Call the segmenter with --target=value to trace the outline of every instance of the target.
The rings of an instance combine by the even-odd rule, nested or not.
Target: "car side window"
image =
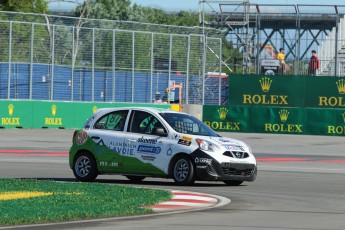
[[[131,119],[131,124],[129,128],[129,132],[140,133],[147,134],[156,135],[155,131],[156,133],[157,128],[159,128],[163,129],[163,132],[166,133],[166,130],[162,124],[156,117],[149,113],[141,111],[133,111]]]
[[[120,110],[122,111],[117,111],[109,113],[104,116],[97,121],[94,126],[95,129],[116,130],[114,131],[123,131],[126,119],[128,112],[128,110]]]

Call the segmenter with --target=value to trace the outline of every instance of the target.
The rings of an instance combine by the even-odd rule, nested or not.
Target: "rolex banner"
[[[251,75],[242,75],[238,76],[234,75],[229,77],[229,105],[263,106],[295,107],[303,107],[304,103],[303,99],[304,95],[304,77],[283,76],[269,75],[271,76]]]
[[[231,106],[227,107],[217,106],[209,106],[205,105],[203,108],[203,120],[208,126],[217,131],[226,132],[251,132],[250,124],[251,108],[242,106]]]
[[[240,132],[286,134],[295,134],[324,135],[345,136],[345,109],[324,109],[280,107],[248,106],[203,106],[203,121],[210,127],[219,132]]]
[[[304,97],[305,101],[305,107],[329,108],[345,108],[345,78],[335,77],[306,77]]]
[[[297,107],[325,108],[345,108],[345,77],[332,77],[290,76],[276,76],[254,75],[242,75],[238,76],[229,76],[229,105],[261,106]]]
[[[32,111],[31,106],[32,108],[32,103],[30,102],[13,100],[15,101],[0,101],[0,128],[29,128],[31,125],[33,117]]]
[[[273,107],[272,107],[253,107],[251,110],[251,117],[250,121],[252,132],[263,133],[291,134],[307,134],[307,129],[305,121],[305,113],[304,109],[298,108]]]

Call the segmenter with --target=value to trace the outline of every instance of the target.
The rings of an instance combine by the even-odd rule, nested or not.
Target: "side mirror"
[[[167,134],[164,129],[165,128],[158,127],[160,128],[154,128],[153,130],[153,134],[156,135],[164,137],[168,136],[167,135]]]

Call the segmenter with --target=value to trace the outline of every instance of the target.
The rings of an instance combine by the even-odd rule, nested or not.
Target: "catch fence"
[[[67,17],[49,15],[0,12],[0,99],[56,100],[73,101],[151,103],[158,97],[162,98],[170,84],[182,85],[182,98],[178,97],[180,89],[170,89],[169,96],[171,102],[180,101],[185,104],[220,104],[227,98],[227,78],[221,76],[221,52],[222,48],[221,33],[218,29],[195,27],[182,27],[152,24]]]

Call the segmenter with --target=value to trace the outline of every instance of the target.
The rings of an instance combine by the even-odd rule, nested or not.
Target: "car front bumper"
[[[227,180],[248,181],[253,181],[256,179],[257,173],[257,169],[256,165],[252,164],[239,164],[235,163],[230,165],[226,167],[222,167],[220,164],[215,166],[214,162],[212,165],[210,164],[203,166],[196,166],[197,176],[198,180],[202,180],[221,181]]]
[[[197,180],[214,181],[236,180],[237,181],[254,181],[257,176],[257,167],[255,163],[228,162],[220,163],[215,159],[211,157],[206,153],[200,150],[196,150],[192,155],[196,168]]]

